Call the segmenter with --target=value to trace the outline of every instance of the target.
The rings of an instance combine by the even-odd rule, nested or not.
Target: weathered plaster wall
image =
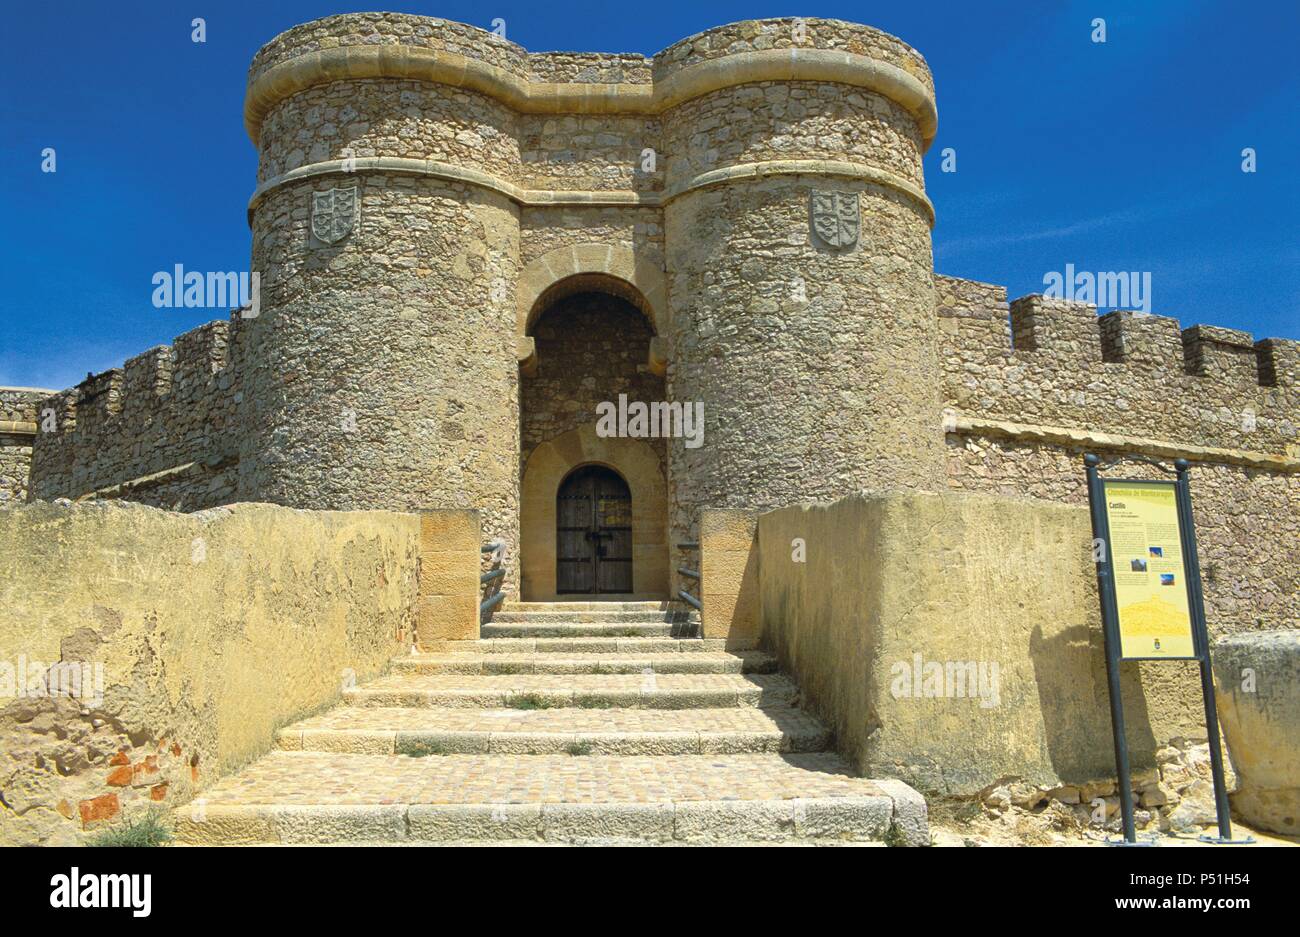
[[[758,540],[763,641],[799,681],[805,702],[835,729],[838,745],[866,776],[897,776],[925,791],[968,795],[1009,778],[1050,789],[1113,778],[1114,768],[1103,647],[1090,551],[1091,531],[1085,508],[972,494],[901,493],[849,497],[830,504],[785,508],[759,516]],[[1189,664],[1162,662],[1122,666],[1129,745],[1135,771],[1152,771],[1158,751],[1173,738],[1205,738],[1197,671]],[[792,540],[806,541],[806,563],[792,562]],[[931,683],[929,664],[939,664],[944,682]],[[910,679],[919,668],[924,676],[919,685]],[[979,673],[989,693],[979,694]]]
[[[171,805],[199,795],[208,782],[271,748],[275,728],[338,700],[345,684],[373,676],[410,642],[414,626],[420,518],[384,512],[307,512],[254,503],[184,515],[121,502],[74,505],[33,504],[0,508],[0,688],[9,698],[0,700],[0,843],[73,843],[83,834],[157,804]],[[49,666],[62,665],[53,674],[81,674],[83,661],[91,678],[75,698],[48,694]]]

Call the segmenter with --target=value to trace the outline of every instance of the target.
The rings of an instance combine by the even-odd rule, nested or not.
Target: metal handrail
[[[505,541],[495,541],[482,545],[481,554],[495,553],[494,561],[497,565],[493,568],[480,574],[480,584],[486,586],[490,583],[500,580],[496,587],[496,591],[486,596],[481,600],[479,608],[481,621],[498,605],[505,599],[506,594],[502,589],[507,570],[504,562],[505,552]]]
[[[677,594],[680,599],[698,611],[703,611],[702,599],[683,589],[679,589]],[[683,566],[677,568],[677,572],[681,575],[700,582],[702,578],[698,571]],[[699,550],[699,542],[683,542],[676,545],[678,550]]]

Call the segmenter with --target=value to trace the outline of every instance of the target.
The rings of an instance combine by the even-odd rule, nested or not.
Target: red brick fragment
[[[79,803],[79,811],[83,825],[110,818],[118,814],[120,810],[120,804],[116,793],[110,793],[88,800],[84,800]]]
[[[166,797],[169,785],[167,781],[153,786],[150,790],[150,799],[153,801],[163,801]]]
[[[134,776],[133,769],[129,766],[121,766],[113,769],[109,774],[107,778],[107,783],[111,786],[123,787],[130,784]]]

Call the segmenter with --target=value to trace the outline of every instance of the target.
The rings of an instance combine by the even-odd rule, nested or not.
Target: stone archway
[[[535,365],[535,344],[529,332],[542,311],[562,295],[595,287],[630,301],[645,315],[655,335],[650,347],[648,364],[653,373],[665,374],[669,352],[669,330],[666,278],[661,267],[644,259],[638,260],[630,248],[611,244],[586,243],[553,249],[530,262],[520,274],[516,290],[516,349],[520,366],[527,372]]]
[[[667,599],[669,586],[669,555],[667,525],[667,487],[654,449],[642,439],[597,436],[594,425],[586,425],[562,434],[537,446],[525,462],[521,488],[521,597],[523,601],[554,601],[562,598],[556,588],[556,498],[562,480],[579,466],[593,464],[613,468],[627,483],[632,495],[632,560],[634,597],[649,599]]]

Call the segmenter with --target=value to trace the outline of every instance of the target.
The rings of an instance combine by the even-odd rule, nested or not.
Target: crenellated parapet
[[[133,500],[190,510],[228,502],[235,498],[242,397],[242,313],[234,311],[230,319],[209,322],[177,337],[171,346],[157,346],[131,358],[122,367],[91,375],[78,385],[38,401],[34,410],[38,429],[33,440],[30,498],[38,499],[129,496]]]
[[[48,390],[23,387],[0,387],[0,504],[26,500],[29,481],[32,441],[37,431],[37,407],[40,401],[50,394]]]
[[[1183,329],[1175,318],[1124,311],[1098,315],[1092,305],[1038,295],[1024,296],[1007,304],[1003,287],[936,275],[936,305],[945,378],[944,404],[963,416],[1138,437],[1191,446],[1255,451],[1293,458],[1300,457],[1300,367],[1300,342],[1275,337],[1256,341],[1245,331],[1198,324]]]

